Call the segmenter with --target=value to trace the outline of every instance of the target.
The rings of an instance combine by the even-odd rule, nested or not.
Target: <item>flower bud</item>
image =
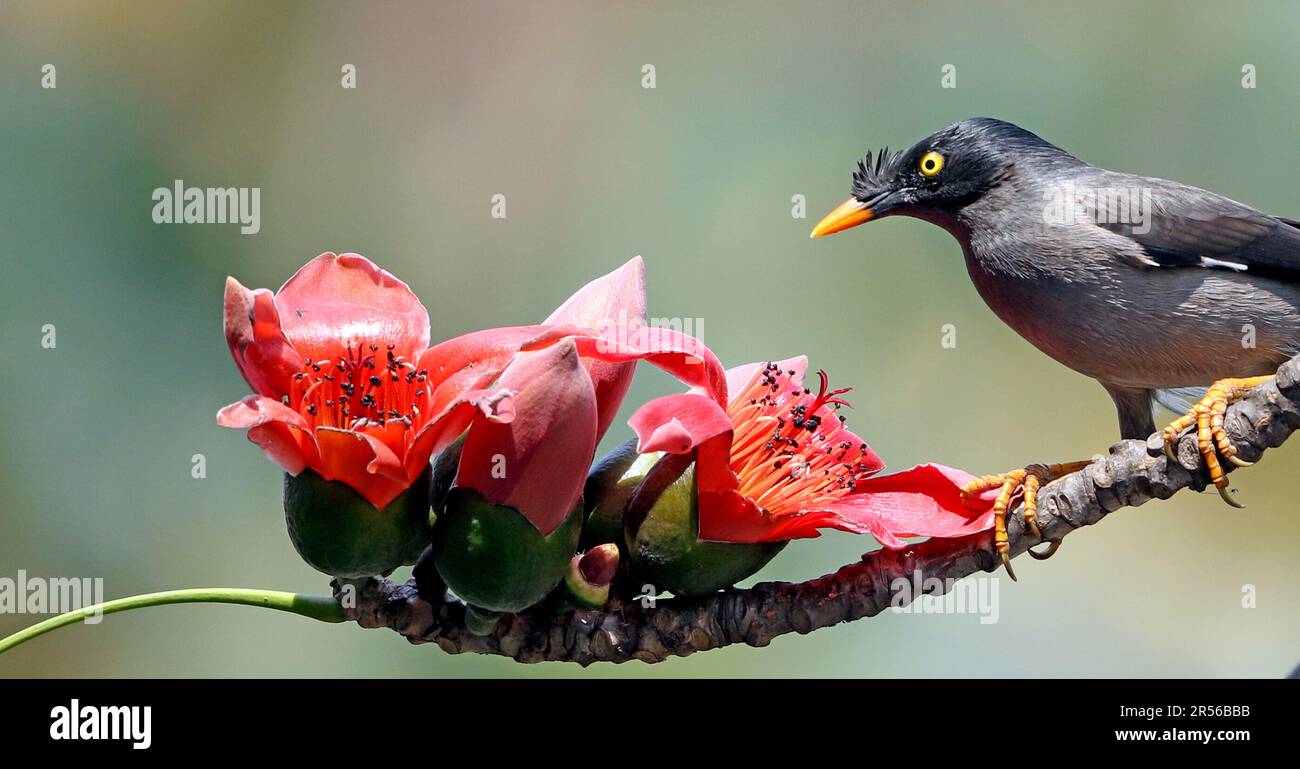
[[[520,512],[509,506],[490,504],[477,490],[456,486],[450,491],[434,528],[432,554],[437,570],[449,589],[465,603],[478,609],[506,613],[520,611],[539,601],[560,582],[577,547],[582,521],[580,502],[550,535],[544,535]]]
[[[623,539],[623,512],[632,493],[659,458],[661,453],[637,454],[636,441],[632,439],[621,445],[598,462],[589,473],[583,494],[587,509],[587,518],[582,535],[581,548],[589,549],[605,543],[621,543]]]
[[[703,595],[732,586],[757,572],[785,547],[786,541],[750,543],[711,542],[700,540],[698,500],[692,455],[668,455],[660,459],[645,476],[628,503],[624,523],[632,573],[636,580],[652,586],[655,592],[667,591],[677,595]]]
[[[617,571],[619,559],[618,546],[612,543],[597,546],[580,555],[575,555],[570,561],[569,569],[565,576],[565,583],[571,597],[579,604],[587,608],[597,609],[603,607],[608,600],[610,591],[610,585]]]
[[[331,576],[347,579],[389,574],[398,567],[415,563],[432,536],[428,503],[430,474],[427,468],[410,487],[380,511],[349,485],[338,481],[326,481],[309,468],[295,476],[286,474],[284,485],[284,506],[289,535],[297,552],[312,567]]]

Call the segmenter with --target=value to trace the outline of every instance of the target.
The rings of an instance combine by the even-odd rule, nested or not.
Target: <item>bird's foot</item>
[[[1025,529],[1037,539],[1043,539],[1037,524],[1037,494],[1041,485],[1088,466],[1092,459],[1074,462],[1055,464],[1034,464],[1004,473],[984,476],[964,486],[961,491],[962,499],[972,507],[974,499],[993,489],[1000,490],[993,507],[994,517],[994,547],[1013,582],[1016,576],[1010,562],[1010,549],[1007,528],[1007,514],[1017,494],[1023,494]],[[1039,560],[1045,560],[1055,553],[1060,543],[1060,539],[1052,539],[1047,550],[1040,552],[1029,550],[1029,555]]]
[[[1176,446],[1182,433],[1192,427],[1196,428],[1197,445],[1212,482],[1225,502],[1234,507],[1245,507],[1231,496],[1228,490],[1228,480],[1218,457],[1240,467],[1252,464],[1238,458],[1236,449],[1224,429],[1224,415],[1229,404],[1244,397],[1254,387],[1272,380],[1273,375],[1244,378],[1230,378],[1217,381],[1209,389],[1205,397],[1184,415],[1167,426],[1163,433],[1166,455],[1172,460],[1176,460]]]

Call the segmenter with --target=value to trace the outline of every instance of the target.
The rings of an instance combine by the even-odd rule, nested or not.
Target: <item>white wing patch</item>
[[[1207,268],[1214,268],[1227,269],[1239,272],[1246,272],[1248,269],[1247,265],[1238,263],[1225,261],[1208,257],[1202,256],[1200,258],[1201,265]]]

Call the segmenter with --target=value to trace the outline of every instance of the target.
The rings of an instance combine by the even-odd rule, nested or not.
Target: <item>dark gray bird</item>
[[[889,215],[908,215],[943,226],[961,244],[970,278],[987,305],[1011,328],[1055,360],[1100,382],[1115,402],[1123,438],[1145,438],[1155,431],[1153,402],[1188,414],[1165,430],[1168,443],[1190,425],[1208,427],[1199,443],[1216,488],[1233,505],[1217,455],[1242,465],[1220,425],[1224,408],[1300,350],[1300,222],[1269,215],[1214,193],[1172,181],[1110,171],[1092,166],[1020,127],[992,118],[971,118],[942,129],[902,152],[869,154],[853,176],[852,197],[816,225],[811,237],[819,237]],[[1035,478],[1025,485],[1027,509],[1039,482],[1080,463],[989,477],[986,489],[996,480],[1007,498],[1027,475]]]

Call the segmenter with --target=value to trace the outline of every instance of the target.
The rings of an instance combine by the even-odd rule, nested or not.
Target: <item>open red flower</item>
[[[769,542],[817,536],[823,527],[873,535],[884,547],[903,548],[905,536],[955,537],[988,529],[993,521],[991,511],[973,512],[961,502],[960,488],[974,476],[938,464],[921,465],[896,474],[874,477],[884,465],[866,443],[846,428],[838,412],[845,390],[830,390],[824,371],[817,392],[804,387],[807,359],[800,357],[780,362],[740,366],[726,371],[729,397],[724,407],[698,391],[663,397],[646,404],[630,419],[642,453],[661,451],[679,454],[695,451],[700,540],[730,542]]]
[[[463,387],[441,388],[450,367],[428,353],[429,322],[426,310],[406,284],[359,255],[325,253],[305,265],[274,294],[265,289],[248,290],[232,277],[227,280],[225,304],[226,336],[235,361],[256,393],[219,411],[217,419],[222,426],[249,429],[249,438],[292,475],[310,468],[327,480],[343,481],[381,510],[411,485],[427,465],[431,454],[459,436],[477,411],[496,419],[510,418],[509,391]]]
[[[598,424],[608,424],[627,388],[626,380],[636,360],[647,359],[720,400],[726,389],[720,363],[695,340],[684,335],[657,337],[651,347],[636,330],[614,344],[586,322],[595,314],[607,311],[638,318],[645,313],[640,259],[582,289],[554,314],[555,323],[492,329],[468,334],[430,347],[428,312],[405,284],[360,255],[324,253],[307,263],[276,292],[247,289],[232,277],[226,282],[225,333],[234,359],[255,393],[219,411],[218,422],[224,426],[249,429],[249,438],[293,476],[309,468],[328,480],[343,481],[381,510],[420,477],[431,458],[468,428],[476,415],[489,422],[508,423],[514,418],[514,390],[496,382],[521,349],[539,350],[571,338],[595,386]]]

